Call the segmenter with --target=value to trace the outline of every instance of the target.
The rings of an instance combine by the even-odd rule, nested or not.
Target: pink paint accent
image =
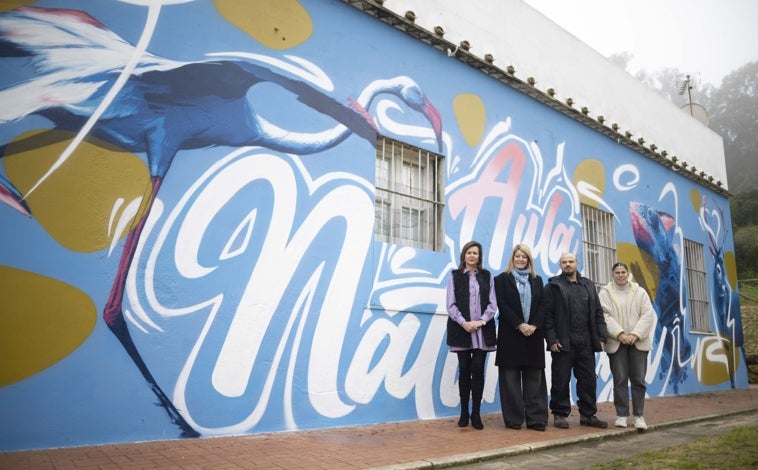
[[[561,254],[568,251],[575,252],[577,247],[573,243],[577,235],[577,226],[569,226],[562,222],[558,222],[553,229],[553,224],[558,218],[560,210],[564,197],[562,193],[556,193],[551,200],[545,219],[545,227],[543,230],[543,234],[547,233],[551,234],[549,238],[551,242],[548,248],[551,254]]]
[[[526,208],[519,208],[514,205],[519,192],[527,192],[532,189],[522,185],[527,159],[522,147],[518,143],[510,142],[501,149],[497,153],[483,170],[479,178],[456,191],[449,199],[449,207],[453,219],[461,218],[461,232],[465,234],[474,234],[476,225],[481,223],[481,210],[486,199],[495,199],[501,201],[500,210],[492,228],[493,235],[493,244],[505,243],[510,239],[513,243],[522,242],[532,246],[535,259],[541,254],[551,260],[556,260],[564,252],[577,250],[579,227],[560,222],[562,206],[569,212],[573,209],[566,204],[565,194],[556,191],[549,201],[544,213]]]
[[[654,243],[652,237],[648,231],[644,222],[639,213],[640,204],[637,202],[632,202],[630,205],[630,215],[632,228],[632,232],[636,239],[650,245]]]
[[[125,286],[129,270],[143,229],[161,183],[161,179],[156,177],[153,180],[153,186],[147,209],[135,227],[128,235],[125,243],[115,278],[108,299],[104,308],[103,315],[104,320],[110,327],[116,319],[122,315],[122,303]]]
[[[492,159],[477,180],[458,191],[450,197],[449,205],[453,219],[458,218],[464,212],[462,226],[473,227],[479,217],[483,203],[488,198],[495,198],[503,201],[497,220],[495,230],[506,230],[510,225],[514,210],[514,204],[526,163],[526,156],[518,144],[511,142],[498,152]],[[502,174],[504,169],[510,162],[511,166],[506,181],[496,181],[496,178]]]
[[[18,11],[25,11],[31,13],[37,13],[46,14],[63,17],[69,17],[77,21],[91,25],[101,29],[107,30],[106,26],[85,12],[77,10],[53,8],[33,7],[19,7]]]
[[[348,103],[351,108],[366,119],[366,120],[378,133],[379,131],[378,127],[375,123],[372,117],[365,108],[352,98],[348,98]]]
[[[0,201],[6,204],[21,213],[27,216],[31,216],[30,212],[19,202],[18,198],[4,187],[0,185]]]
[[[658,212],[659,216],[664,226],[666,231],[669,232],[673,230],[675,226],[675,220],[670,214],[663,212]]]

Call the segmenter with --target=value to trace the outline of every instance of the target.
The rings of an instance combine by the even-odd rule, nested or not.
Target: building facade
[[[558,272],[561,253],[576,252],[582,272],[600,285],[611,280],[610,266],[623,260],[654,300],[658,321],[647,382],[651,397],[747,386],[728,195],[722,182],[723,154],[711,132],[682,113],[672,123],[655,114],[633,129],[673,126],[692,130],[690,139],[661,135],[677,153],[650,144],[655,131],[643,138],[554,88],[545,89],[460,38],[421,22],[422,12],[405,9],[410,2],[314,0],[160,2],[46,0],[15,3],[0,13],[0,142],[3,146],[0,179],[0,306],[0,451],[336,427],[457,416],[456,360],[445,344],[445,283],[464,243],[474,239],[484,244],[484,266],[502,272],[516,242],[532,245],[537,271],[546,278]],[[498,412],[496,367],[489,355],[483,412]],[[599,400],[612,401],[612,383],[606,355],[597,354]],[[600,100],[610,116],[647,103]],[[513,0],[502,4],[532,16],[524,3]],[[536,17],[534,24],[560,35],[558,27]],[[651,93],[651,109],[668,109]]]

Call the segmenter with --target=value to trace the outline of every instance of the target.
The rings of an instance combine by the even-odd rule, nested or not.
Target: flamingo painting
[[[313,154],[332,148],[354,134],[375,145],[378,130],[368,112],[375,97],[383,93],[391,94],[428,120],[440,151],[442,147],[441,115],[415,82],[406,76],[374,81],[362,91],[357,99],[343,103],[308,82],[252,60],[252,55],[242,54],[203,58],[197,62],[175,61],[145,51],[113,100],[91,126],[88,135],[135,153],[145,154],[153,188],[144,202],[146,209],[126,238],[111,290],[103,311],[103,319],[129,355],[184,438],[198,436],[157,383],[134,344],[122,311],[122,303],[127,275],[151,207],[174,158],[184,150],[218,146],[260,146],[276,151],[301,155]],[[46,118],[57,129],[80,132],[103,100],[135,53],[135,47],[84,11],[23,7],[0,15],[0,59],[26,57],[36,73],[34,77],[0,90],[0,126],[34,115]],[[320,132],[297,132],[280,127],[265,119],[248,92],[260,83],[273,84],[295,96],[302,105],[333,120],[336,126]],[[26,215],[33,215],[20,191],[7,179],[0,175],[0,200]]]

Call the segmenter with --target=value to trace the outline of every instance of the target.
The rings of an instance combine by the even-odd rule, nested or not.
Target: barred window
[[[375,240],[384,242],[437,251],[444,251],[444,160],[443,156],[386,137],[380,136],[377,143],[376,165],[375,228]]]
[[[616,243],[614,219],[613,214],[582,204],[581,207],[584,262],[580,269],[583,275],[593,281],[598,290],[612,280],[612,266],[616,261]]]
[[[707,285],[705,267],[704,245],[690,240],[684,239],[684,248],[685,254],[684,259],[688,291],[688,304],[691,322],[690,327],[691,332],[708,333],[712,333],[708,313],[709,309],[707,291]]]

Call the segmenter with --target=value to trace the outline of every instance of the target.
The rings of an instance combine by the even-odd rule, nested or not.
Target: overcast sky
[[[530,5],[606,57],[614,53],[629,51],[635,56],[630,66],[632,72],[642,69],[652,72],[667,67],[677,68],[684,73],[688,73],[698,82],[720,86],[722,78],[746,63],[758,60],[758,0],[524,0]]]

